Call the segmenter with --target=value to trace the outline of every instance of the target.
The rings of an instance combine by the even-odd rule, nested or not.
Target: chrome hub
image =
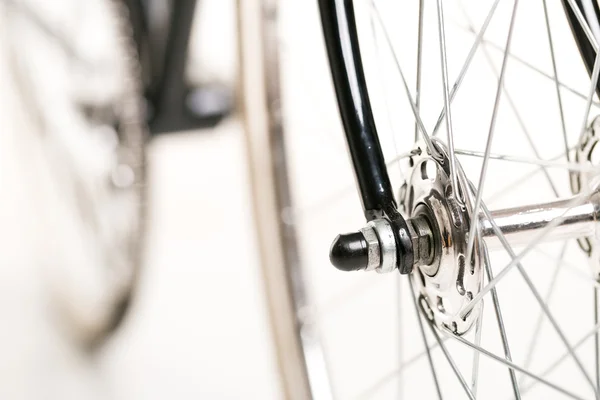
[[[514,253],[509,247],[529,246],[535,243],[578,239],[589,258],[596,276],[600,276],[600,153],[595,154],[600,137],[595,133],[600,131],[600,120],[596,120],[578,147],[576,159],[582,166],[581,171],[571,176],[577,195],[568,198],[498,210],[488,211],[483,204],[476,214],[470,183],[458,163],[456,183],[453,187],[449,169],[450,162],[444,144],[437,140],[433,142],[441,156],[433,157],[420,145],[411,153],[406,182],[402,186],[398,197],[400,205],[381,217],[369,221],[367,226],[358,231],[337,236],[331,247],[330,260],[340,270],[390,272],[398,270],[402,273],[411,274],[416,296],[425,313],[439,329],[447,328],[459,336],[468,332],[481,313],[483,302],[471,303],[483,288],[483,271],[487,249],[504,249]],[[475,217],[478,221],[477,235],[473,241],[472,256],[468,259],[468,235]]]
[[[464,201],[466,206],[462,206],[455,189],[451,185],[449,170],[449,163],[445,150],[441,144],[437,142],[440,151],[443,155],[442,160],[438,161],[423,151],[415,151],[416,155],[411,157],[410,168],[407,181],[402,187],[399,199],[404,213],[412,221],[419,218],[425,219],[429,222],[434,240],[433,250],[429,260],[422,258],[412,271],[416,291],[427,313],[439,328],[445,327],[458,334],[465,334],[473,325],[481,311],[481,303],[462,319],[458,314],[473,298],[480,290],[483,277],[482,273],[483,259],[480,249],[484,244],[477,237],[470,263],[466,261],[468,234],[472,213],[472,207],[468,195]],[[464,178],[459,178],[458,194],[467,193],[468,183]]]

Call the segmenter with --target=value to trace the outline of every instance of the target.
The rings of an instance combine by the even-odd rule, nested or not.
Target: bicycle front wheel
[[[600,62],[596,62],[595,7],[591,2],[533,2],[467,1],[403,4],[375,1],[321,1],[321,16],[314,5],[269,4],[263,8],[266,67],[281,67],[281,90],[270,72],[263,81],[272,95],[261,100],[268,117],[261,127],[275,134],[260,143],[279,150],[268,179],[278,182],[275,202],[256,196],[255,203],[272,210],[268,223],[258,214],[259,227],[269,223],[278,227],[274,232],[288,241],[264,239],[263,254],[289,254],[273,264],[288,283],[285,292],[294,314],[288,322],[302,357],[295,357],[296,375],[284,374],[284,382],[296,382],[308,387],[308,394],[288,389],[288,396],[323,398],[596,398],[598,391],[598,261],[595,235],[598,204],[594,147],[597,142],[597,86]],[[339,104],[362,102],[357,127],[372,122],[395,203],[416,232],[417,239],[426,240],[403,275],[363,273],[344,274],[331,268],[326,258],[331,240],[339,232],[352,231],[364,224],[352,177],[361,165],[348,163],[342,130],[348,135],[349,123],[340,124],[319,25],[322,19],[327,36],[335,24],[346,76],[333,69]],[[365,215],[377,222],[363,188],[370,183],[358,175]],[[364,70],[364,89],[350,83],[360,82],[356,59]],[[282,347],[280,365],[293,361]],[[340,95],[340,82],[349,86],[347,99]],[[271,292],[270,302],[282,304],[276,293]],[[346,34],[355,28],[356,44]],[[594,49],[591,65],[588,46]],[[427,222],[418,226],[419,217]]]

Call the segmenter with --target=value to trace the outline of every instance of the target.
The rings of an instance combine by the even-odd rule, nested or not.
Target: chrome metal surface
[[[463,318],[458,317],[458,313],[480,290],[483,276],[481,267],[483,263],[478,238],[470,264],[466,262],[467,235],[471,220],[472,198],[465,196],[465,207],[461,207],[455,196],[457,190],[467,193],[467,182],[460,173],[456,190],[452,185],[448,158],[444,145],[434,138],[437,148],[444,157],[440,162],[422,151],[412,157],[411,168],[408,174],[407,185],[401,196],[401,203],[413,226],[419,225],[411,222],[423,217],[429,223],[433,245],[430,257],[419,257],[420,261],[413,270],[416,295],[426,303],[427,313],[439,329],[449,329],[458,334],[465,334],[475,323],[481,309],[480,304]]]
[[[368,261],[366,271],[371,271],[375,270],[380,267],[381,261],[379,240],[373,226],[370,224],[360,230],[364,237],[367,244]]]
[[[591,195],[589,201],[574,207],[569,207],[573,202],[573,198],[559,200],[543,204],[535,204],[502,210],[492,211],[492,217],[506,238],[512,246],[527,245],[535,234],[546,226],[552,221],[563,216],[563,221],[546,236],[543,241],[556,241],[582,237],[595,236],[598,226],[598,216],[599,206],[596,195]],[[489,249],[501,249],[502,245],[495,234],[491,222],[481,213],[480,219],[482,234]]]
[[[528,245],[534,237],[544,233],[543,242],[560,241],[585,237],[596,238],[600,213],[600,193],[598,184],[592,179],[586,179],[586,191],[592,194],[581,194],[570,198],[494,211],[489,214],[483,212],[478,215],[480,227],[474,240],[476,244],[471,262],[466,256],[468,232],[471,226],[474,196],[466,196],[466,207],[461,207],[455,199],[447,162],[440,162],[420,150],[411,158],[411,167],[406,184],[401,191],[401,203],[410,222],[415,250],[415,286],[429,308],[427,313],[439,328],[446,328],[460,335],[470,330],[480,311],[480,305],[465,313],[462,307],[480,295],[482,276],[482,247],[476,243],[481,239],[489,249],[499,249],[505,247],[495,232],[498,228],[506,241],[512,246]],[[458,189],[466,193],[468,183],[464,174],[460,174]],[[444,146],[436,140],[441,152],[445,154]]]
[[[387,273],[392,272],[398,268],[398,263],[402,261],[397,258],[398,250],[393,225],[386,218],[381,218],[370,221],[365,227],[360,230],[367,244],[367,267],[363,270],[368,271],[376,270],[379,273]],[[418,266],[432,264],[433,260],[434,239],[430,224],[424,215],[419,215],[407,221],[407,230],[406,234],[410,236],[410,241],[415,255],[414,264]]]
[[[377,236],[379,242],[380,254],[380,265],[375,269],[379,273],[385,273],[394,271],[397,266],[397,259],[396,254],[397,251],[395,237],[390,223],[384,219],[377,219],[370,222],[369,224],[373,229]]]
[[[415,258],[415,265],[428,265],[432,264],[434,256],[434,239],[431,224],[424,215],[413,218],[409,222],[414,231],[416,238],[413,243]]]

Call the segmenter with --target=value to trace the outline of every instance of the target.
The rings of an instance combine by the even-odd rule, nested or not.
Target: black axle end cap
[[[368,246],[363,234],[360,232],[353,232],[355,233],[342,234],[338,235],[333,242],[330,249],[330,262],[338,269],[344,271],[354,271],[367,269],[368,263]]]

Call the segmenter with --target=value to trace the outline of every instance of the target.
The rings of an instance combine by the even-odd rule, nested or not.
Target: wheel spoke
[[[477,395],[478,384],[479,378],[479,365],[480,353],[474,350],[473,355],[472,380],[471,381],[471,390],[475,398]],[[475,333],[475,344],[480,346],[481,342],[482,331],[483,319],[483,303],[481,310],[476,322]],[[483,279],[481,282],[483,283]]]
[[[473,58],[483,39],[485,33],[496,10],[499,0],[496,0],[493,4],[482,26],[479,30],[472,46],[453,86],[450,95],[450,102],[452,102],[460,87]],[[446,106],[444,106],[433,129],[432,136],[436,135],[445,116],[446,110]]]
[[[544,168],[540,167],[524,175],[517,179],[512,181],[495,192],[491,194],[487,204],[491,204],[496,202],[500,199],[516,190],[520,186],[527,182],[534,177],[542,172]]]
[[[566,351],[543,371],[538,375],[538,376],[543,378],[549,374],[562,364],[570,355],[569,351]],[[584,336],[574,343],[573,348],[575,351],[579,348],[591,337],[597,334],[600,330],[600,322],[594,326],[592,330],[585,334]],[[522,389],[522,393],[524,394],[534,387],[538,382],[532,382],[528,385],[524,385]]]
[[[403,277],[399,274],[397,274],[396,281],[396,292],[397,296],[396,301],[397,306],[398,336],[398,369],[402,368],[404,360],[404,351],[403,344],[402,340],[404,331],[402,305],[403,305],[402,294],[402,288]],[[398,377],[398,394],[397,398],[402,400],[404,391],[404,378],[402,373]]]
[[[382,280],[361,280],[350,287],[337,293],[330,299],[321,303],[315,303],[316,317],[319,320],[325,320],[334,312],[339,311],[339,308],[346,306],[348,303],[348,298],[358,299],[368,293],[369,291],[374,290],[381,284]]]
[[[563,105],[561,93],[560,88],[558,81],[558,76],[555,53],[553,40],[551,31],[548,11],[547,6],[547,0],[542,0],[546,28],[553,69],[555,87],[559,109],[563,139],[567,161],[570,161],[569,153],[568,149],[569,149]]]
[[[513,113],[518,123],[521,130],[525,136],[529,146],[537,159],[541,158],[540,154],[534,141],[523,119],[519,110],[507,89],[503,87],[508,105]],[[495,75],[499,78],[500,74],[496,70],[493,60],[486,47],[484,47],[483,50],[487,61]],[[559,198],[559,194],[546,168],[543,168],[542,170],[555,196]],[[468,22],[471,29],[474,29],[471,21],[463,6],[462,10],[464,15]],[[505,46],[503,49],[504,53],[504,57],[509,49]]]
[[[496,316],[498,327],[501,337],[506,360],[513,362],[512,361],[512,357],[509,345],[506,331],[497,293],[497,289],[493,288],[491,291],[492,299]],[[482,242],[481,246],[481,250],[484,255],[484,265],[488,281],[494,279],[488,252],[486,247]],[[509,368],[509,373],[515,399],[519,400],[521,396],[514,370]],[[479,342],[475,344],[479,346]]]
[[[559,86],[576,96],[582,99],[586,99],[587,96],[576,89],[558,80],[557,77],[551,75],[542,70],[524,59],[514,54],[509,53],[509,57],[513,60],[533,71],[546,78],[553,81],[557,81]],[[491,48],[497,51],[504,53],[504,48],[500,45],[488,39],[482,39],[483,49]],[[458,27],[474,35],[477,33],[472,25],[464,26],[457,22]],[[595,106],[600,106],[600,102],[596,101],[592,101]]]
[[[560,154],[551,158],[547,159],[509,155],[504,154],[490,153],[489,158],[495,160],[527,164],[553,168],[558,168],[576,172],[596,172],[600,171],[600,168],[573,162],[561,162],[557,160],[564,156],[564,152],[561,152]],[[421,154],[420,150],[416,149],[411,151],[400,154],[386,163],[386,167],[390,167],[395,163],[399,162],[404,159]],[[486,153],[478,151],[465,149],[455,149],[455,154],[473,157],[483,158]],[[527,174],[521,178],[529,178],[531,174]],[[519,180],[513,182],[510,186],[520,181],[521,177]],[[536,173],[540,172],[542,170],[536,170]],[[505,190],[500,191],[505,193]]]
[[[442,394],[439,382],[435,368],[433,362],[429,345],[426,337],[425,330],[423,325],[422,316],[421,312],[420,312],[415,293],[412,280],[413,278],[411,273],[409,276],[409,286],[411,291],[411,295],[417,315],[417,319],[419,324],[419,328],[424,345],[426,349],[426,352],[433,380],[435,384],[437,393],[440,400],[442,400]],[[442,348],[445,354],[445,348],[442,342],[438,340],[437,344]]]
[[[527,353],[524,364],[524,368],[528,369],[529,368],[535,352],[537,345],[543,322],[543,318],[544,314],[541,310],[538,315],[533,333],[530,339]],[[567,241],[563,245],[550,282],[549,287],[544,300],[546,304],[549,304],[551,297],[554,292],[555,286],[563,261],[567,245]],[[522,376],[521,385],[525,382],[525,376]]]
[[[301,216],[304,218],[313,218],[317,217],[330,208],[327,206],[331,206],[336,202],[340,200],[356,194],[356,184],[352,182],[341,187],[325,197],[306,206],[300,207],[295,207],[293,211],[294,216]],[[421,150],[415,149],[397,156],[386,163],[386,167],[390,167],[395,163],[397,163],[406,158],[421,154]]]
[[[509,255],[512,259],[511,263],[515,263],[517,267],[527,285],[539,304],[549,321],[553,325],[554,329],[569,352],[571,356],[586,379],[591,385],[597,397],[596,388],[589,375],[585,370],[582,363],[576,355],[572,347],[547,306],[544,302],[541,296],[533,284],[529,276],[523,267],[520,261],[525,250],[517,256],[514,252],[493,218],[486,206],[482,202],[482,209],[490,222],[496,235]],[[564,218],[565,212],[558,218],[549,223],[542,231],[541,233],[549,232],[550,226]],[[488,288],[493,283],[498,283],[493,280],[488,284]],[[578,197],[573,199],[580,202],[582,198]],[[530,245],[535,243],[538,238],[536,237]],[[499,275],[506,271],[505,268]],[[570,203],[567,209],[572,207]],[[482,290],[476,298],[484,291]]]
[[[508,361],[512,361],[512,357],[509,345],[503,317],[496,288],[492,288],[491,291],[493,305],[497,323],[501,338],[505,357]],[[491,268],[491,264],[488,251],[484,241],[481,238],[481,234],[479,234],[479,249],[484,258],[484,268],[488,281],[493,280],[494,276]],[[515,373],[515,371],[509,368],[508,370],[514,395],[516,400],[520,400],[521,396]],[[473,201],[474,188],[471,187],[467,194],[471,202]],[[462,168],[459,170],[464,181],[468,181]],[[480,290],[484,283],[482,278]],[[480,346],[480,343],[476,342],[475,345]]]
[[[431,141],[431,139],[427,132],[417,109],[404,74],[401,68],[397,54],[392,44],[391,39],[383,21],[376,3],[372,0],[371,3],[371,8],[381,26],[381,30],[392,55],[395,63],[396,68],[400,76],[404,89],[406,95],[416,122],[429,151],[435,158],[440,159],[441,156]]]
[[[430,327],[432,333],[440,347],[458,380],[467,395],[471,400],[475,400],[475,398],[464,378],[460,372],[457,365],[454,361],[445,345],[442,341],[436,329],[431,320],[427,319],[428,326]],[[421,307],[421,313],[425,316],[425,311],[422,305],[418,305]]]
[[[571,209],[584,203],[586,199],[585,196],[578,196],[568,203],[565,212],[558,217],[548,223],[533,239],[518,255],[514,256],[510,262],[501,270],[499,274],[484,287],[464,308],[461,312],[459,316],[464,317],[481,299],[490,290],[498,284],[514,266],[519,264],[521,260],[545,238],[551,231],[553,229],[564,221],[566,215]],[[490,220],[491,215],[488,210],[488,218],[492,224],[492,226],[496,225],[491,218]],[[481,208],[485,211],[488,207],[482,206]]]
[[[573,264],[564,259],[560,260],[560,264],[569,268],[563,270],[572,274],[578,278],[588,283],[594,287],[600,288],[600,283],[597,281],[587,273],[578,268]],[[536,249],[537,253],[545,256],[550,260],[555,260],[556,257],[540,249]]]
[[[560,168],[571,171],[586,172],[599,171],[600,168],[577,163],[567,162],[567,163],[537,158],[516,156],[510,155],[489,153],[489,158],[503,161],[520,163],[543,166],[546,167]],[[455,154],[483,158],[486,153],[472,150],[455,149]]]
[[[407,158],[418,155],[422,154],[421,153],[420,149],[413,149],[413,150],[398,155],[390,161],[386,162],[386,166],[389,167],[395,163],[399,162],[404,159]]]
[[[459,190],[457,173],[456,168],[456,158],[454,150],[454,139],[451,113],[449,89],[448,79],[447,62],[443,8],[441,0],[437,0],[438,22],[438,29],[440,44],[441,67],[443,84],[444,104],[446,112],[445,117],[447,133],[447,141],[449,156],[450,177],[453,190],[460,205],[463,205]]]
[[[531,179],[536,175],[543,171],[543,168],[538,168],[522,176],[517,179],[512,181],[495,192],[491,194],[489,200],[487,200],[487,204],[491,204],[497,201],[504,196],[511,193],[515,190],[521,185]],[[564,157],[564,153],[562,150],[561,153],[555,156],[548,159],[548,161],[556,161]],[[572,152],[573,148],[570,149]]]
[[[476,198],[473,212],[476,215],[479,211],[483,193],[490,152],[496,125],[496,121],[498,113],[501,95],[503,91],[504,80],[510,48],[515,23],[519,0],[515,0],[514,3],[506,41],[505,51],[500,72],[493,109],[488,135],[486,143],[484,159],[480,172]],[[475,235],[477,231],[478,219],[474,217],[469,232],[469,238],[467,248],[466,261],[470,262],[472,255]]]
[[[378,44],[377,37],[374,14],[372,11],[370,14],[370,18],[372,33],[374,40],[374,44],[377,60],[377,65],[379,66],[378,81],[380,85],[381,90],[384,94],[386,91],[386,86],[383,78],[384,76],[384,72],[381,67],[383,64],[381,56],[381,52]],[[384,96],[384,106],[394,146],[396,152],[396,156],[394,159],[398,158],[400,155],[399,147],[396,138],[396,136],[393,131],[393,126],[390,108],[387,98],[387,96]],[[404,180],[404,174],[401,166],[398,162],[398,169],[400,174],[400,178]],[[417,129],[417,125],[415,122],[415,129]],[[417,107],[418,110],[418,104]]]
[[[595,93],[599,75],[600,75],[600,52],[597,52],[591,76],[591,83],[586,102],[586,106],[579,137],[579,142],[582,143],[588,124],[588,119],[591,107],[592,100]]]
[[[420,112],[421,90],[421,77],[422,55],[423,33],[424,11],[424,0],[419,0],[419,17],[418,28],[417,51],[416,83],[415,102],[415,106],[418,112]],[[418,124],[415,121],[415,127],[414,138],[415,142],[418,140],[419,132]]]
[[[373,394],[377,392],[378,390],[392,379],[401,374],[408,368],[424,357],[430,352],[439,347],[438,343],[433,343],[423,351],[417,354],[404,362],[400,367],[395,370],[388,373],[368,387],[368,388],[360,393],[356,398],[357,400],[362,399],[370,399],[374,397]],[[447,337],[442,338],[442,342],[448,341]]]
[[[455,335],[448,330],[444,330],[443,333],[448,337],[454,338],[458,342],[463,344],[498,362],[507,366],[511,369],[518,371],[531,377],[542,383],[574,399],[583,400],[583,398],[551,382],[545,379],[541,376],[533,373],[517,365],[512,362],[501,357],[481,347],[475,345],[462,337]]]
[[[597,53],[598,51],[598,46],[597,41],[592,32],[586,20],[578,6],[574,0],[567,0],[569,5],[577,19],[581,27],[592,46]]]

